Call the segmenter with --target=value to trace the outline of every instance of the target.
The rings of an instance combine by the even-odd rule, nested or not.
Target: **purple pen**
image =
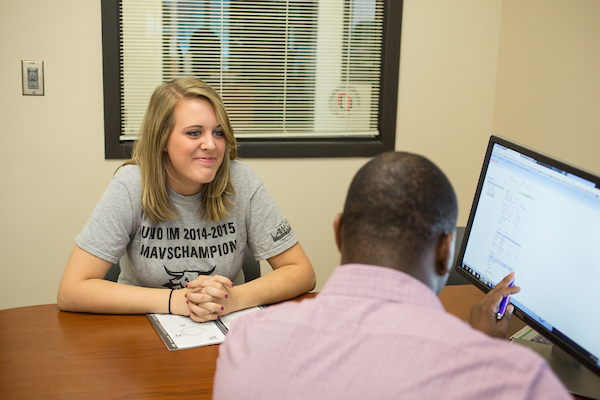
[[[510,296],[505,296],[507,297],[503,297],[502,301],[501,301],[497,315],[497,319],[502,319],[503,316],[505,312],[507,306],[510,300]],[[514,281],[507,286],[510,287],[514,286]]]

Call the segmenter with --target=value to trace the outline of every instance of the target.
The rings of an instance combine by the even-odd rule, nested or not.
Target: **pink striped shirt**
[[[445,312],[441,303],[431,289],[409,275],[388,268],[355,264],[338,267],[316,298],[273,306],[238,320],[220,348],[214,385],[213,399],[475,399],[568,399],[572,398],[544,360],[532,351],[503,340],[490,338],[459,319]]]

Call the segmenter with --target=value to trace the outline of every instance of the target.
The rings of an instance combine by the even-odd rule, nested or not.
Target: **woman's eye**
[[[187,135],[194,137],[200,136],[202,133],[201,131],[195,130],[196,131],[191,131],[187,132]]]
[[[213,135],[218,136],[223,136],[224,134],[225,133],[221,130],[216,130],[218,131],[214,131],[213,134]]]

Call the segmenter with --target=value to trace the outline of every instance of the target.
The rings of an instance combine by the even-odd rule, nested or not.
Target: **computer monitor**
[[[498,136],[493,135],[490,139],[465,232],[455,266],[457,272],[485,292],[489,291],[510,272],[515,271],[515,285],[521,287],[520,293],[511,296],[510,301],[515,308],[514,314],[531,326],[553,343],[552,353],[547,345],[531,344],[549,360],[555,371],[572,393],[600,399],[600,177],[557,159]],[[560,348],[580,363],[571,368],[555,358]]]

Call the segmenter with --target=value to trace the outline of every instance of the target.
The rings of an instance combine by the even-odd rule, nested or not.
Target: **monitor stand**
[[[600,377],[594,374],[587,368],[561,349],[553,345],[549,345],[532,341],[517,339],[514,342],[530,348],[545,358],[555,373],[563,383],[568,390],[573,394],[594,399],[600,399]]]

